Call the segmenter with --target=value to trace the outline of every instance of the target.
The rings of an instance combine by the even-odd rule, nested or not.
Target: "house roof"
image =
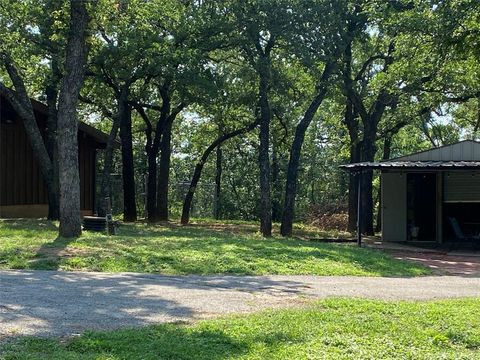
[[[92,126],[84,122],[80,121],[78,125],[78,130],[90,136],[94,139],[100,144],[105,145],[108,141],[108,135]],[[34,110],[48,116],[48,107],[44,104],[34,99],[31,99],[32,106]]]
[[[374,162],[364,162],[342,165],[339,167],[348,171],[355,171],[379,169],[380,170],[433,170],[480,170],[480,161],[419,161],[397,160],[396,161]]]
[[[459,142],[430,149],[399,157],[390,160],[400,160],[423,161],[480,161],[480,142],[472,140],[464,140]]]
[[[108,140],[108,135],[92,126],[86,123],[79,121],[78,130],[94,139],[97,143],[103,147],[107,144]],[[37,100],[30,98],[33,110],[38,114],[38,113],[44,116],[48,116],[48,107],[44,104]],[[6,102],[9,100],[5,98]],[[1,94],[0,97],[4,98]]]
[[[341,168],[348,171],[357,171],[373,169],[388,170],[400,169],[405,170],[419,170],[423,169],[434,170],[471,170],[473,169],[480,170],[480,143],[472,140],[466,140],[452,144],[419,152],[385,161],[377,162],[364,162],[342,165]]]

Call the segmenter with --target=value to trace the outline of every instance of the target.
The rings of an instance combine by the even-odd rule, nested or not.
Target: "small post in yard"
[[[358,175],[358,188],[357,213],[357,244],[360,248],[362,245],[362,201],[361,203],[362,197],[362,174],[361,170],[357,173]]]
[[[106,217],[106,221],[107,235],[115,235],[115,231],[113,223],[112,208],[110,197],[106,197],[105,200]]]

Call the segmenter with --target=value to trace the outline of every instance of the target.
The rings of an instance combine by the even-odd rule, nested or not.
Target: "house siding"
[[[48,198],[46,188],[42,178],[38,163],[35,158],[22,122],[18,115],[13,112],[11,107],[3,98],[0,104],[0,217],[4,218],[27,217],[45,217],[48,212]],[[79,170],[81,190],[81,210],[84,215],[92,214],[94,206],[96,150],[98,143],[84,132],[79,131],[78,139],[79,143]],[[39,128],[43,137],[45,134],[46,115],[36,112]]]

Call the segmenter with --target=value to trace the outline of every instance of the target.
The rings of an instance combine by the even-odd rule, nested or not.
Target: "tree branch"
[[[79,95],[79,100],[84,103],[87,104],[97,107],[105,117],[107,117],[113,120],[115,115],[106,107],[97,103],[93,100],[90,98],[86,97],[82,95]]]

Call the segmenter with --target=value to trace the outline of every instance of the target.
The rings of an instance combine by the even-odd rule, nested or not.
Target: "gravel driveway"
[[[110,329],[126,326],[136,326],[175,321],[190,321],[223,314],[250,312],[266,308],[299,305],[309,300],[335,296],[361,297],[379,299],[412,299],[421,300],[459,297],[480,296],[480,277],[445,276],[404,278],[330,277],[306,276],[167,276],[149,274],[35,271],[0,271],[0,339],[22,335],[49,336],[71,336],[89,329]]]

